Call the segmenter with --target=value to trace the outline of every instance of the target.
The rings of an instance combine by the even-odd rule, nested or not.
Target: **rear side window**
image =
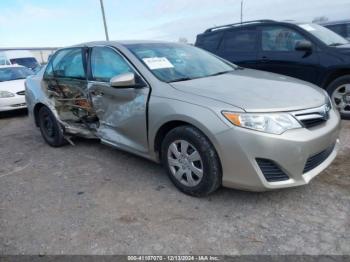
[[[347,24],[346,27],[347,27],[346,32],[347,32],[346,37],[349,38],[350,38],[350,24]]]
[[[57,77],[70,78],[85,79],[86,77],[83,60],[82,49],[80,48],[73,48],[69,49],[60,50],[50,62],[46,69],[45,76],[53,76]]]
[[[261,47],[263,51],[295,51],[295,47],[298,42],[306,39],[302,35],[294,30],[286,27],[280,26],[273,26],[269,27],[262,27],[262,38],[261,42],[262,46]]]
[[[209,51],[213,51],[217,50],[219,43],[222,37],[222,32],[218,33],[217,32],[215,33],[200,35],[197,37],[196,46],[197,46],[204,49]]]
[[[122,56],[110,48],[106,47],[96,47],[92,49],[91,58],[91,65],[92,77],[94,81],[108,82],[113,77],[124,73],[133,72],[131,68]]]
[[[224,36],[224,38],[222,44],[222,50],[224,51],[241,52],[246,52],[255,51],[256,49],[256,45],[257,39],[255,30],[237,30],[233,31],[227,31]]]

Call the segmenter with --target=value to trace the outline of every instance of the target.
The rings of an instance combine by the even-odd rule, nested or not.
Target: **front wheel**
[[[350,75],[345,75],[347,76],[340,77],[335,80],[328,86],[327,91],[329,94],[333,102],[339,111],[342,118],[345,119],[350,119]]]
[[[222,173],[219,158],[213,146],[207,138],[196,128],[189,126],[180,126],[170,131],[166,136],[162,144],[162,160],[165,167],[171,180],[180,191],[193,196],[205,196],[213,192],[220,187],[222,180]]]
[[[44,105],[41,109],[40,107],[38,118],[39,116],[39,125],[41,133],[44,139],[50,146],[55,147],[59,147],[64,145],[68,143],[67,142],[64,138],[63,133],[63,131],[55,117],[49,108],[45,106]]]

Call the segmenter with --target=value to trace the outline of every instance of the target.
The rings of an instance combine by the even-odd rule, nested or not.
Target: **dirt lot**
[[[39,131],[31,123],[24,113],[1,115],[0,125],[0,254],[172,254],[346,254],[350,253],[350,122],[343,122],[341,137],[342,149],[333,165],[312,181],[310,185],[292,189],[263,193],[250,193],[227,189],[221,189],[211,197],[199,199],[190,197],[178,192],[170,182],[160,166],[146,160],[110,148],[100,144],[96,141],[78,140],[76,145],[55,149],[46,145],[42,139]]]

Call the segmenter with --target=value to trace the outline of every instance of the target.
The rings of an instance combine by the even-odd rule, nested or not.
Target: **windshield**
[[[179,44],[162,43],[158,44],[135,44],[127,45],[127,47],[139,60],[145,64],[156,77],[162,81],[167,82],[183,81],[226,73],[235,69],[235,66],[225,62],[219,59],[205,51],[192,46]]]
[[[24,79],[30,75],[34,74],[33,73],[33,71],[27,68],[21,67],[10,67],[6,68],[0,68],[0,82],[9,81],[13,80]]]
[[[334,46],[341,45],[349,43],[346,39],[332,31],[322,26],[315,24],[300,24],[299,26],[313,35],[324,43],[329,46]]]
[[[33,69],[40,65],[38,64],[36,59],[32,57],[27,57],[29,58],[20,58],[10,59],[11,63],[14,64],[22,65],[22,66]]]

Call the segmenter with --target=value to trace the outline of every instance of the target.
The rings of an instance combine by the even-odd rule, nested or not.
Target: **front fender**
[[[177,100],[160,97],[152,97],[149,107],[149,133],[148,131],[150,153],[153,159],[157,160],[158,156],[154,147],[157,134],[161,127],[168,123],[175,121],[179,121],[187,123],[197,128],[207,136],[216,149],[220,157],[220,149],[216,138],[216,134],[220,133],[232,128],[219,117],[217,113],[208,108],[198,105]]]

